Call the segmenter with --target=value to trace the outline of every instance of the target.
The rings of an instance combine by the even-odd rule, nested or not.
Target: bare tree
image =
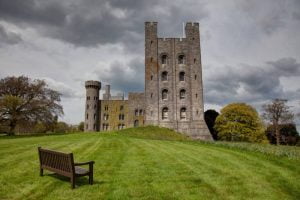
[[[51,89],[47,87],[46,83],[42,80],[31,80],[30,78],[23,76],[18,77],[7,77],[0,80],[0,124],[6,124],[9,128],[9,135],[13,135],[15,130],[16,125],[21,122],[35,122],[39,121],[42,122],[49,123],[53,122],[56,118],[55,116],[59,116],[63,114],[63,107],[59,104],[60,100],[60,93]]]
[[[281,144],[280,143],[280,130],[281,124],[289,123],[293,122],[294,116],[294,114],[290,111],[290,107],[286,105],[287,101],[286,99],[275,99],[271,102],[273,103],[263,105],[263,109],[264,111],[263,115],[264,119],[265,119],[271,123],[275,130],[276,142],[277,145]]]

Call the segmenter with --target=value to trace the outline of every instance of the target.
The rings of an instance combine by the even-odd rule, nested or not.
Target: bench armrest
[[[90,165],[96,163],[93,161],[88,161],[88,162],[74,163],[74,166],[89,165],[88,164]]]

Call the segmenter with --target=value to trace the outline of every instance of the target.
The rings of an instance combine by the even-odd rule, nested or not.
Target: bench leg
[[[89,174],[89,184],[92,185],[93,185],[93,172]]]
[[[40,176],[43,176],[43,168],[40,168]]]
[[[75,176],[71,177],[71,188],[74,189],[75,187]]]

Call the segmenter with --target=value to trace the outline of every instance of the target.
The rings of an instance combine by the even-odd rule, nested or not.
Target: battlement
[[[187,22],[185,25],[185,27],[197,27],[195,28],[199,27],[199,23],[197,22]]]
[[[97,81],[89,80],[90,81],[86,81],[85,84],[85,88],[94,88],[100,90],[101,88],[101,82]]]
[[[144,23],[146,24],[144,25],[149,25],[147,26],[151,25],[149,26],[157,25],[159,23],[157,22],[149,21]]]

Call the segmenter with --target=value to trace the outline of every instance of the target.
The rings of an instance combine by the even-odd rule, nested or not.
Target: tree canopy
[[[34,122],[39,122],[50,123],[57,119],[57,116],[63,115],[63,107],[59,104],[60,100],[60,93],[47,87],[45,81],[36,79],[37,80],[33,80],[27,77],[23,76],[16,77],[12,76],[13,77],[7,77],[0,80],[0,123],[9,127],[9,134],[12,135],[14,134],[15,128],[19,123]]]
[[[274,130],[276,138],[276,144],[279,145],[280,143],[280,128],[283,127],[279,125],[287,123],[292,123],[294,118],[294,114],[290,111],[290,107],[286,105],[287,101],[288,100],[282,99],[274,99],[271,103],[263,105],[263,109],[264,111],[263,116],[274,128]]]
[[[214,127],[218,133],[218,138],[222,140],[233,141],[241,141],[252,142],[267,143],[267,139],[264,132],[264,127],[262,121],[261,121],[257,112],[253,107],[244,103],[233,103],[226,106],[221,110],[220,114],[217,118]]]

